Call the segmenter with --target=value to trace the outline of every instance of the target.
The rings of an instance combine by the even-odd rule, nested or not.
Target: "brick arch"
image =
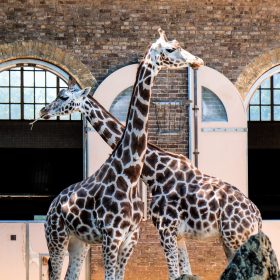
[[[247,65],[240,75],[238,77],[236,82],[235,83],[236,88],[237,88],[243,100],[245,100],[247,95],[254,84],[261,76],[272,68],[280,64],[280,48],[277,48],[261,55],[255,58],[251,63]]]
[[[17,59],[22,59],[29,58],[41,60],[50,63],[59,67],[72,76],[77,80],[78,84],[82,87],[92,86],[97,82],[87,67],[78,59],[74,55],[63,50],[53,45],[40,42],[32,41],[21,41],[16,43],[2,44],[0,46],[0,64],[9,61]]]

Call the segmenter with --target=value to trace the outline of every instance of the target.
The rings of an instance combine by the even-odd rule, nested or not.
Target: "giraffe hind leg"
[[[230,248],[223,243],[223,247],[226,257],[228,261],[228,263],[231,262],[232,258],[233,259],[236,252],[234,249]]]
[[[69,241],[68,247],[69,257],[69,263],[67,271],[65,278],[65,280],[75,280],[79,279],[79,277],[83,263],[89,249],[90,245],[80,240],[73,236],[72,236]]]
[[[121,245],[119,249],[118,256],[116,274],[116,280],[123,280],[124,278],[125,268],[129,259],[131,256],[138,241],[139,237],[139,226],[137,229],[131,232],[129,232],[128,236],[124,242]]]
[[[186,246],[185,241],[183,237],[179,238],[177,238],[178,252],[179,264],[180,274],[183,275],[192,275],[192,273],[189,259],[188,252]]]
[[[166,258],[169,274],[169,280],[174,280],[179,278],[180,277],[178,253],[177,241],[177,237],[175,232],[168,230],[170,229],[161,228],[160,230],[159,228],[160,240],[161,244],[163,247],[165,255],[165,260]]]
[[[64,247],[53,247],[49,248],[50,260],[49,258],[48,265],[48,269],[49,279],[52,280],[60,280],[63,263],[66,252],[66,246]]]

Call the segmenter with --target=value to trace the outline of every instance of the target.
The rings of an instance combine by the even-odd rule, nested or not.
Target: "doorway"
[[[31,132],[27,122],[21,121],[13,121],[3,122],[0,122],[0,169],[1,171],[0,220],[33,220],[34,218],[46,215],[49,206],[54,197],[63,189],[74,183],[83,180],[83,161],[82,130],[82,121],[76,122],[43,121],[36,124]]]

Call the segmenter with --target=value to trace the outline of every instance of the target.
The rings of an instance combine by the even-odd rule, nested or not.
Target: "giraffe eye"
[[[167,52],[170,53],[174,52],[176,50],[174,49],[166,49]]]
[[[65,101],[70,97],[60,96],[59,96],[60,99],[64,101]]]

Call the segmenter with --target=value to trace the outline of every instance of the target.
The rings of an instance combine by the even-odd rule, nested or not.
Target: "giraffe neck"
[[[139,66],[137,73],[135,85],[134,85],[129,109],[127,118],[126,127],[124,131],[123,135],[119,143],[113,153],[114,154],[121,158],[126,154],[129,154],[130,161],[131,165],[135,165],[136,163],[143,162],[144,156],[146,152],[147,142],[147,128],[149,109],[151,94],[151,90],[153,83],[154,79],[158,72],[158,69],[154,67],[148,62],[144,60]]]
[[[90,96],[86,96],[83,101],[80,108],[80,112],[84,114],[86,118],[92,126],[96,131],[109,146],[114,150],[120,141],[124,131],[125,126],[110,113],[96,100]]]

